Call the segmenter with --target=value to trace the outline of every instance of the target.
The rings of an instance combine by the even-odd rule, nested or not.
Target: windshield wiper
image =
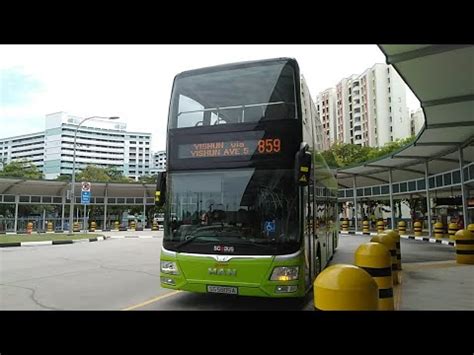
[[[177,252],[178,251],[180,250],[178,249],[185,245],[198,238],[205,237],[216,237],[212,235],[195,235],[179,243],[175,246]],[[207,242],[211,242],[215,243],[215,241],[209,241]]]

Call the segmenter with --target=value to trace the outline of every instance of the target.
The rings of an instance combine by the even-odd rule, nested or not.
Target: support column
[[[46,211],[47,210],[43,209],[43,214],[42,229],[44,231],[46,231]]]
[[[101,229],[106,230],[107,228],[107,211],[108,193],[108,183],[106,183],[105,188],[104,205],[104,219],[103,228]]]
[[[147,219],[146,216],[146,188],[144,189],[143,200],[143,210],[144,220],[145,218],[144,222],[143,229],[145,229]]]
[[[17,232],[18,222],[18,217],[19,199],[20,195],[15,195],[15,207],[14,224],[14,230],[15,234]]]
[[[395,220],[394,206],[393,199],[393,194],[392,175],[392,170],[393,169],[389,168],[389,197],[390,201],[391,217],[391,229],[394,230],[395,230],[396,227]]]
[[[353,179],[353,186],[354,212],[354,216],[355,232],[359,231],[358,230],[358,226],[357,211],[357,207],[356,182],[356,177],[354,174]]]
[[[84,210],[83,223],[83,227],[85,231],[86,234],[87,232],[87,228],[86,224],[87,212],[86,210],[87,206],[88,205],[84,204]]]
[[[61,220],[61,230],[64,231],[64,223],[65,207],[65,196],[62,196],[62,203]]]
[[[458,148],[459,154],[460,175],[461,189],[462,199],[463,213],[463,217],[464,227],[466,230],[469,223],[468,222],[467,199],[467,193],[464,178],[464,173],[463,168],[464,170],[463,148],[461,146]]]
[[[432,234],[432,231],[431,214],[430,193],[429,195],[429,177],[428,179],[429,170],[428,161],[425,161],[425,173],[426,201],[427,206],[428,222],[428,227],[429,235],[431,238]]]

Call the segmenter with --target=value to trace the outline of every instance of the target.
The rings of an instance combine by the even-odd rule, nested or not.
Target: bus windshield
[[[184,73],[176,77],[172,96],[169,128],[178,128],[259,122],[263,120],[293,119],[297,117],[295,102],[295,70],[289,62],[280,60],[268,63],[254,63],[250,66],[199,73]]]
[[[168,194],[169,201],[168,233],[165,233],[164,246],[170,250],[207,253],[221,253],[220,245],[225,245],[232,254],[275,254],[290,253],[298,250],[299,244],[297,205],[297,191],[294,183],[292,170],[231,169],[225,170],[200,171],[170,174]]]

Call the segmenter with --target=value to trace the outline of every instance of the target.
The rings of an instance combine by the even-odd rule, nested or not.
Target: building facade
[[[94,118],[87,121],[78,129],[76,139],[76,171],[80,171],[88,165],[93,165],[104,168],[114,168],[119,171],[125,176],[138,180],[139,176],[148,175],[152,166],[151,133],[131,132],[126,131],[126,124],[118,121],[95,119]],[[25,159],[33,162],[43,173],[46,179],[54,179],[61,175],[72,175],[74,148],[74,134],[77,127],[84,118],[67,114],[63,111],[46,115],[44,132],[0,139],[0,157],[5,164],[12,161]]]
[[[343,79],[337,84],[335,89],[331,88],[320,93],[317,97],[317,110],[327,131],[326,134],[331,143],[335,142],[357,144],[363,146],[377,147],[400,138],[411,136],[410,118],[406,104],[406,85],[391,65],[378,63],[359,75],[354,75]]]
[[[158,173],[166,170],[166,151],[159,151],[153,153],[152,162],[152,166],[150,170],[150,174],[153,175],[159,174]]]
[[[411,135],[417,135],[425,124],[425,119],[423,111],[421,108],[419,108],[410,112],[411,131]]]

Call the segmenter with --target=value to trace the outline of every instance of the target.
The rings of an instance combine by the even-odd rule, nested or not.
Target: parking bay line
[[[142,307],[151,303],[156,302],[163,299],[177,294],[181,292],[182,291],[177,290],[176,291],[170,292],[159,296],[149,300],[133,306],[123,309],[124,311],[133,310]]]

